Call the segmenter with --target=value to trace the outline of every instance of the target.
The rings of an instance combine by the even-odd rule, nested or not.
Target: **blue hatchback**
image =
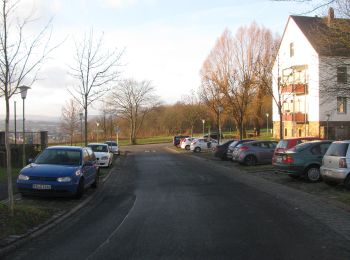
[[[42,153],[40,153],[34,162],[29,164],[21,170],[17,179],[17,190],[23,195],[42,195],[47,196],[51,195],[58,196],[73,196],[80,198],[88,186],[96,188],[98,183],[98,175],[99,169],[96,163],[95,157],[91,150],[82,147],[60,146],[54,146],[45,149]]]

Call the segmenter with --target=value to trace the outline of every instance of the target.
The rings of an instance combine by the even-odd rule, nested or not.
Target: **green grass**
[[[25,204],[21,202],[16,202],[14,209],[14,216],[10,216],[8,206],[0,202],[0,239],[5,238],[10,235],[17,235],[24,234],[28,230],[42,223],[53,215],[56,212],[52,209],[43,207],[39,207],[32,205],[27,202]]]
[[[165,143],[172,142],[173,136],[155,136],[157,137],[153,137],[141,138],[137,139],[137,144],[143,145],[144,144],[150,144]],[[119,140],[119,145],[122,146],[130,145],[130,144],[129,140]]]

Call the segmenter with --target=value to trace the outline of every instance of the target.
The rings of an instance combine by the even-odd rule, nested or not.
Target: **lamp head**
[[[30,87],[23,85],[19,87],[21,95],[21,98],[24,99],[26,98],[27,94],[27,90],[31,88]]]

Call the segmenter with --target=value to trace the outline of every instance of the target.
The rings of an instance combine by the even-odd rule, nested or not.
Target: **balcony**
[[[297,113],[291,113],[283,114],[282,118],[284,122],[285,121],[290,121],[298,123],[301,123],[308,122],[308,114],[303,113],[299,112],[295,112]]]
[[[299,84],[291,84],[282,86],[281,91],[282,95],[284,93],[293,93],[297,95],[306,94],[307,92],[307,84],[297,83]]]

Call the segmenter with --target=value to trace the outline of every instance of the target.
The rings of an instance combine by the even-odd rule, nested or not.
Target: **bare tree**
[[[159,105],[158,97],[154,94],[155,90],[150,81],[144,81],[138,82],[132,79],[124,80],[118,85],[114,89],[111,97],[110,104],[114,104],[117,112],[120,117],[127,119],[129,123],[130,139],[130,144],[136,144],[137,135],[140,129],[147,114],[154,108]]]
[[[62,109],[61,122],[61,128],[64,133],[69,136],[70,140],[70,144],[73,145],[73,138],[75,133],[79,128],[80,130],[80,119],[79,114],[81,111],[79,108],[79,104],[74,100],[72,99],[68,101]]]
[[[15,94],[19,93],[19,88],[24,82],[29,87],[36,81],[38,73],[45,59],[57,46],[51,48],[49,44],[51,37],[51,21],[36,35],[29,37],[25,33],[25,29],[35,20],[30,16],[24,18],[18,17],[16,13],[19,7],[20,1],[8,0],[1,0],[0,5],[0,25],[2,28],[0,31],[0,79],[1,83],[0,88],[1,94],[5,99],[6,113],[5,126],[6,167],[7,171],[9,204],[12,215],[13,213],[13,195],[11,169],[11,156],[9,134],[10,100]]]
[[[118,79],[120,74],[119,70],[121,57],[123,52],[121,52],[116,49],[110,51],[104,47],[104,42],[103,33],[96,41],[93,32],[91,29],[89,35],[85,35],[84,39],[80,42],[76,44],[75,63],[75,67],[70,67],[72,76],[77,80],[78,84],[72,87],[69,91],[75,100],[77,100],[84,110],[84,115],[85,131],[84,135],[85,145],[87,145],[88,134],[87,131],[88,127],[87,126],[88,109],[90,105],[101,98],[105,93],[111,89],[111,84],[114,84]]]

